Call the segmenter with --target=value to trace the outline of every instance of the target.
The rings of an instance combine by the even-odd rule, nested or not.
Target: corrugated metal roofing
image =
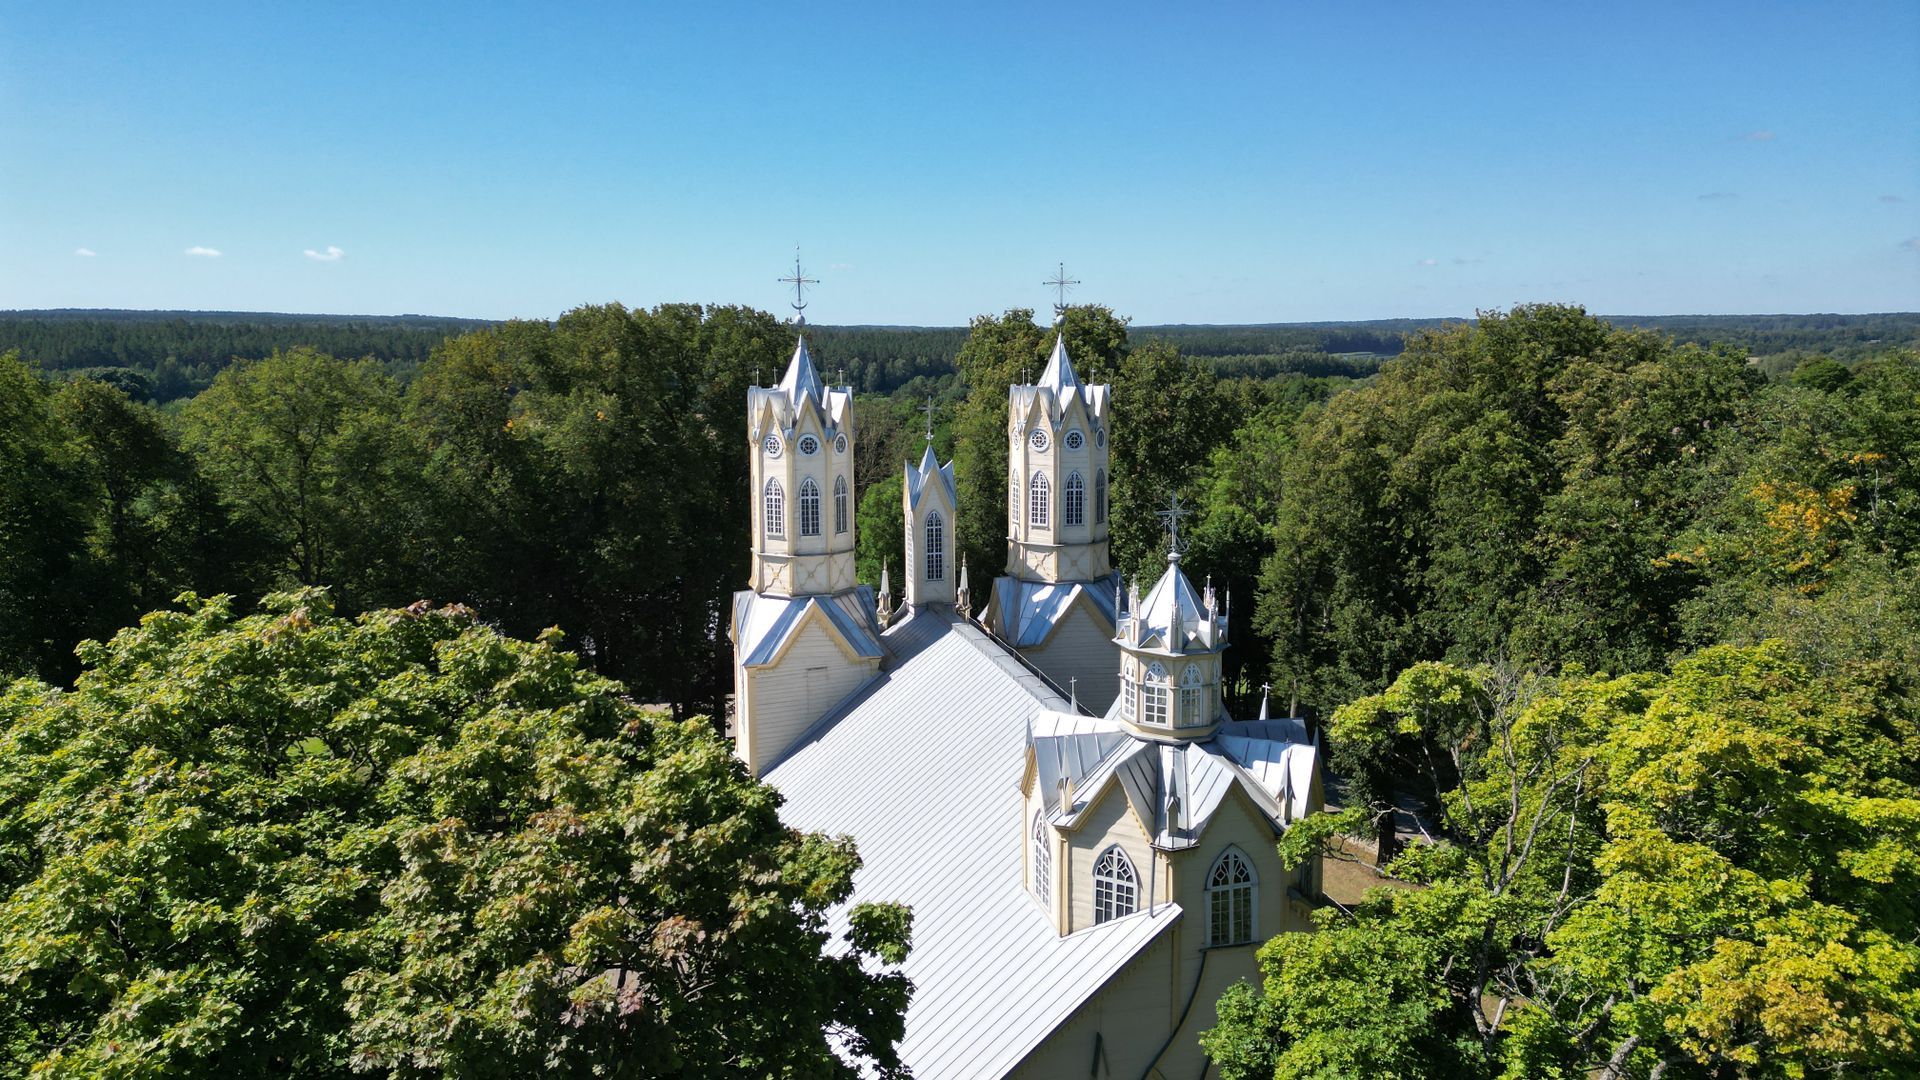
[[[855,879],[855,901],[899,901],[914,909],[914,945],[903,970],[916,986],[900,1051],[919,1080],[1003,1076],[1181,913],[1171,904],[1062,937],[1024,885],[1020,780],[1030,724],[1038,714],[1067,713],[1070,703],[979,628],[938,607],[917,610],[882,635],[887,654],[880,678],[813,728],[766,777],[787,798],[781,816],[793,826],[854,837],[864,864]]]

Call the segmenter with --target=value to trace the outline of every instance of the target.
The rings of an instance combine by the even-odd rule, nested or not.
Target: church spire
[[[811,395],[818,401],[823,402],[826,394],[826,385],[817,372],[802,336],[797,344],[787,369],[778,385],[779,389],[786,392],[796,405],[804,396]]]
[[[1064,341],[1064,334],[1056,331],[1056,341],[1051,355],[1037,385],[1053,390],[1056,395],[1063,395],[1070,391],[1077,391],[1082,385],[1072,366]]]

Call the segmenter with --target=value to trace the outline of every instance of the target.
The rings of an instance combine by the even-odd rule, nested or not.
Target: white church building
[[[885,574],[878,592],[855,581],[853,391],[822,382],[802,339],[779,385],[748,390],[748,440],[754,499],[751,588],[735,595],[731,625],[735,687],[733,732],[739,757],[784,795],[783,818],[797,828],[853,836],[862,859],[854,899],[905,903],[913,909],[912,949],[903,969],[915,986],[900,1052],[916,1077],[1199,1077],[1206,1065],[1196,1037],[1214,1022],[1214,1002],[1233,981],[1257,978],[1256,946],[1274,934],[1308,929],[1318,867],[1282,868],[1274,841],[1293,822],[1322,806],[1318,751],[1297,719],[1233,720],[1225,714],[1220,683],[1228,623],[1211,587],[1195,589],[1174,552],[1150,589],[1124,588],[1108,557],[1108,465],[1111,388],[1080,383],[1061,340],[1037,384],[1009,388],[1008,563],[977,621],[954,535],[957,507],[952,465],[938,463],[931,447],[904,471],[905,592],[897,607]]]

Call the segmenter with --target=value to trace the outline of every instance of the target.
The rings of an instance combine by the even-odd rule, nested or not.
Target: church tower
[[[1102,712],[1116,698],[1114,636],[1117,614],[1114,597],[1118,581],[1109,559],[1110,386],[1083,383],[1074,370],[1062,335],[1057,330],[1053,351],[1037,383],[1009,387],[1008,440],[1008,562],[1005,576],[995,582],[983,618],[989,628],[1087,706]]]
[[[871,590],[855,581],[853,392],[850,387],[830,387],[819,377],[802,336],[778,385],[748,389],[747,428],[751,502],[751,588],[735,593],[731,623],[735,686],[732,727],[736,751],[756,777],[778,762],[811,725],[876,676],[883,656]],[[808,284],[797,265],[792,281]],[[796,297],[796,314],[805,305]],[[804,317],[794,319],[804,332]]]
[[[854,442],[853,394],[850,387],[828,387],[819,376],[802,337],[796,347],[785,375],[774,388],[751,387],[748,392],[748,431],[753,499],[752,586],[758,592],[787,596],[841,592],[855,585],[855,524],[852,486]]]
[[[903,519],[906,561],[906,603],[910,610],[927,604],[956,605],[959,571],[955,565],[958,549],[954,534],[957,501],[952,462],[940,466],[929,440],[919,465],[905,465],[903,492]]]

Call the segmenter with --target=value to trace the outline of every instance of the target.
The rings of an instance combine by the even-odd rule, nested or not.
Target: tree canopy
[[[81,651],[87,668],[70,691],[18,680],[0,696],[0,1072],[10,1075],[388,1075],[855,1076],[836,1046],[890,1074],[909,986],[891,967],[905,956],[907,912],[880,904],[853,908],[847,938],[830,943],[828,909],[847,900],[858,858],[851,844],[781,826],[776,792],[751,780],[706,724],[645,712],[555,644],[503,637],[459,608],[378,609],[350,620],[333,614],[320,590],[270,595],[258,614],[239,616],[226,598],[194,599]]]

